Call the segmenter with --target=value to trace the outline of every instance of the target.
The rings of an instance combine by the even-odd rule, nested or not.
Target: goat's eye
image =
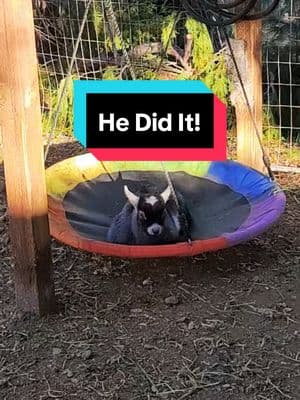
[[[146,220],[147,219],[145,213],[143,211],[139,211],[139,213],[138,214],[140,219],[142,220]]]

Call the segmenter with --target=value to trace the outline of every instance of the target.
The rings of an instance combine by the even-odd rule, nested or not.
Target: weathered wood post
[[[15,266],[14,271],[16,300],[18,309],[22,312],[32,312],[40,315],[55,311],[55,302],[49,231],[47,212],[48,211],[45,178],[43,153],[40,105],[32,4],[32,0],[1,0],[0,11],[0,124],[3,137],[4,162],[7,198],[10,218],[10,234]]]
[[[248,96],[253,114],[260,136],[262,136],[263,106],[262,89],[262,56],[261,52],[262,40],[262,24],[260,20],[254,21],[246,21],[240,22],[235,25],[235,38],[241,42],[243,46],[238,46],[240,51],[237,52],[237,61]],[[262,153],[256,136],[254,124],[244,99],[242,91],[238,88],[234,97],[234,105],[236,110],[237,130],[237,160],[256,169],[261,171],[265,170],[262,157]]]

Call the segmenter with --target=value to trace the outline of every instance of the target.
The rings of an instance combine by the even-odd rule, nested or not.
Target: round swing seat
[[[185,242],[163,245],[128,245],[111,243],[106,241],[107,232],[114,216],[121,211],[126,201],[123,188],[126,184],[137,193],[142,185],[152,184],[159,190],[163,190],[167,184],[165,175],[159,162],[105,162],[105,168],[91,153],[67,159],[52,166],[46,170],[46,175],[49,205],[49,213],[50,231],[53,237],[60,241],[79,249],[111,256],[138,258],[184,256],[190,256],[209,251],[214,251],[232,246],[257,236],[275,222],[284,210],[286,198],[281,189],[266,176],[252,169],[233,161],[217,162],[164,162],[165,167],[169,172],[175,188],[183,195],[192,218],[191,244]],[[113,178],[113,182],[107,173],[107,170]]]

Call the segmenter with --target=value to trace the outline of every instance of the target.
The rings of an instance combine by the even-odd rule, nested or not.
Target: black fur
[[[149,192],[145,187],[140,191],[138,204],[136,210],[128,201],[124,206],[121,212],[114,217],[107,236],[107,240],[111,242],[130,245],[135,244],[140,245],[161,244],[174,243],[187,240],[191,226],[191,217],[183,197],[180,193],[176,193],[180,206],[180,213],[172,194],[166,204],[158,193]],[[163,227],[159,235],[150,235],[147,229],[154,224]],[[157,201],[152,205],[146,200],[151,196],[157,197]]]

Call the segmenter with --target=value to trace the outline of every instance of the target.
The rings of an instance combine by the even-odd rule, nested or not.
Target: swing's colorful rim
[[[191,256],[205,252],[214,251],[232,246],[250,239],[260,234],[276,221],[284,211],[286,200],[285,196],[278,186],[267,177],[255,170],[244,166],[234,161],[218,162],[164,162],[165,168],[171,172],[180,171],[199,177],[203,177],[219,184],[224,184],[246,197],[251,207],[248,217],[236,231],[231,233],[224,232],[221,236],[203,240],[195,240],[190,244],[183,242],[168,245],[144,246],[115,244],[103,241],[92,240],[82,236],[72,228],[66,217],[63,205],[63,199],[66,193],[76,187],[79,183],[93,179],[107,171],[114,173],[121,171],[139,170],[146,171],[161,171],[161,162],[128,162],[124,161],[100,163],[91,153],[67,159],[54,165],[46,170],[46,176],[49,204],[49,218],[51,235],[58,240],[76,248],[104,255],[126,258],[140,258],[186,256]]]

